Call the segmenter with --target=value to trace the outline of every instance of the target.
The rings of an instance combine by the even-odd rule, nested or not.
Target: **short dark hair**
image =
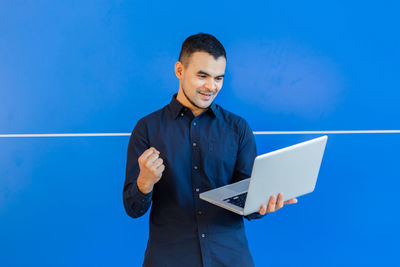
[[[198,52],[206,52],[213,56],[217,60],[222,55],[226,60],[226,54],[225,50],[223,46],[217,39],[217,38],[210,34],[204,33],[198,33],[190,36],[183,42],[181,50],[179,57],[179,61],[187,67],[190,57],[193,53]]]

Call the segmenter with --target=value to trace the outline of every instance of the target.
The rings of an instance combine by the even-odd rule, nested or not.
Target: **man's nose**
[[[207,80],[205,84],[205,88],[211,91],[214,91],[216,88],[216,82],[212,79],[207,79]]]

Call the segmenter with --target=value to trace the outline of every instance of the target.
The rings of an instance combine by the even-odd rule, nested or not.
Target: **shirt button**
[[[204,238],[207,236],[205,234],[201,234],[201,237]]]
[[[197,124],[198,123],[194,122],[193,125],[196,126]]]
[[[198,211],[198,214],[201,215],[202,213],[202,211]]]
[[[182,116],[184,116],[184,113],[179,114]]]
[[[198,167],[199,166],[194,166],[194,170],[195,168],[197,171]]]
[[[197,142],[196,144],[194,141],[193,146],[197,146]]]
[[[199,192],[199,188],[194,189],[197,191],[195,192]]]

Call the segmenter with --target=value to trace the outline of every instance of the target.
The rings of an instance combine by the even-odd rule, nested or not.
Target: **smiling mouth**
[[[199,92],[200,96],[200,99],[203,101],[210,101],[212,99],[212,95],[214,94],[207,94]]]
[[[201,94],[205,96],[212,96],[212,94],[207,94],[199,92]]]

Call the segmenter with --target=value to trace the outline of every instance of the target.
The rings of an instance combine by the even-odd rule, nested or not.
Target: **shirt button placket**
[[[199,197],[200,187],[199,180],[200,182],[200,174],[199,170],[201,165],[199,161],[200,159],[200,152],[199,141],[200,133],[198,120],[192,121],[191,126],[191,141],[192,149],[191,147],[193,158],[193,163],[192,184],[194,191],[194,202],[195,206],[194,207],[196,211],[196,215],[198,227],[198,233],[200,237],[200,241],[206,239],[206,235],[204,227],[202,224],[202,219],[201,219],[204,214],[200,206],[200,201]],[[204,245],[201,241],[200,245],[202,250],[204,250]]]

